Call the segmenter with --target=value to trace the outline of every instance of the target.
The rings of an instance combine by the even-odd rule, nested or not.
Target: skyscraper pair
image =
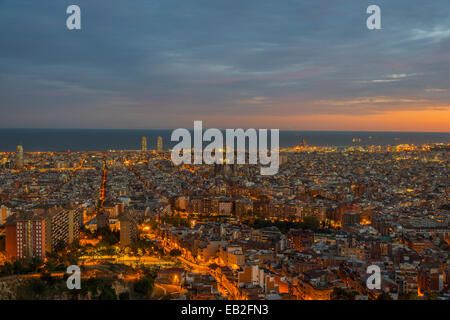
[[[163,152],[163,140],[161,136],[159,136],[157,140],[157,151],[159,152]],[[147,151],[147,139],[144,135],[142,138],[142,151],[145,152]]]

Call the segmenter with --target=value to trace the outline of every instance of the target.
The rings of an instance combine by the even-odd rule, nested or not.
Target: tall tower
[[[158,136],[157,143],[157,151],[159,152],[163,152],[163,140],[161,136]]]
[[[147,151],[147,139],[144,135],[142,138],[142,151],[145,152]]]
[[[20,143],[17,147],[16,152],[16,169],[22,169],[24,165],[23,152],[23,147]]]
[[[302,141],[302,145],[301,143],[302,147],[306,148],[307,146],[306,139],[303,138]]]

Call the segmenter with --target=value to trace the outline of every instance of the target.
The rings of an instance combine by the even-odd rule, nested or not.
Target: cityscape
[[[450,227],[449,184],[449,144],[329,147],[310,146],[303,137],[295,147],[280,149],[280,169],[276,176],[260,176],[259,165],[218,164],[208,165],[174,165],[161,137],[157,139],[156,150],[149,150],[147,137],[142,136],[141,150],[105,151],[28,152],[19,144],[15,152],[0,153],[1,236],[0,299],[33,299],[126,300],[130,299],[235,300],[448,300]],[[82,286],[80,290],[68,290],[66,269],[72,265],[80,266]],[[367,288],[367,267],[377,265],[381,271],[381,286],[377,289]]]
[[[450,300],[450,0],[280,0],[98,0],[94,1],[52,0],[5,0],[0,2],[0,304],[10,307],[18,318],[24,311],[47,315],[88,317],[98,312],[99,318],[142,317],[184,320],[219,319],[273,319],[309,316],[308,308],[315,317],[387,317],[393,308],[404,318],[417,315],[414,309],[435,310]]]

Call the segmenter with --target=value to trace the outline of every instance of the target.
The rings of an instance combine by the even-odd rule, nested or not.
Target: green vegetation
[[[133,288],[134,292],[140,296],[144,298],[146,297],[150,297],[153,291],[154,283],[154,279],[150,277],[147,277],[142,279],[135,282]]]
[[[40,276],[40,280],[41,280],[46,283],[46,284],[51,286],[52,285],[55,283],[55,278],[54,280],[50,273],[46,271],[42,271]]]
[[[39,279],[29,279],[21,286],[19,288],[17,292],[17,295],[18,299],[38,299],[43,296],[44,292],[49,289],[46,286],[45,282]]]
[[[186,219],[179,216],[163,216],[160,218],[161,222],[163,222],[172,225],[176,227],[188,227],[190,226],[190,222],[189,219]]]
[[[431,293],[426,296],[427,300],[440,300],[438,295],[435,293]]]
[[[69,247],[60,245],[56,247],[52,252],[47,253],[47,260],[45,264],[45,270],[49,272],[64,272],[69,265],[78,265],[79,261],[79,256],[74,246]]]
[[[359,294],[355,291],[350,292],[350,291],[343,289],[339,287],[335,287],[331,295],[331,300],[355,300],[356,295],[358,295]]]
[[[15,299],[22,300],[48,300],[59,299],[63,298],[72,299],[76,298],[78,291],[76,290],[71,291],[67,289],[66,283],[65,279],[55,279],[50,276],[46,275],[41,275],[41,279],[24,279],[15,290]]]
[[[101,292],[98,296],[98,300],[117,300],[117,296],[115,291],[111,286],[111,285],[106,284],[101,287]]]
[[[201,221],[207,221],[216,222],[220,222],[229,220],[233,218],[231,215],[221,214],[198,214],[192,215],[194,214],[190,214],[188,215],[189,221],[192,219],[193,219]]]
[[[253,228],[258,229],[275,226],[283,233],[287,233],[291,229],[309,229],[314,231],[319,229],[320,223],[316,217],[311,216],[309,217],[305,217],[302,222],[278,221],[274,221],[259,219],[252,221],[242,221],[246,224]]]
[[[134,282],[133,287],[134,298],[142,299],[146,299],[150,298],[153,292],[155,279],[156,279],[158,272],[161,268],[157,267],[148,268],[144,267],[140,269],[143,273],[143,278]],[[125,296],[121,298],[126,298]]]
[[[117,295],[115,291],[112,287],[113,279],[106,279],[90,278],[82,282],[80,293],[81,297],[89,294],[92,300],[116,300],[118,299]]]
[[[170,256],[175,257],[181,256],[181,251],[177,249],[172,249],[169,253]]]
[[[214,270],[218,268],[220,266],[215,263],[213,263],[211,264],[207,267],[210,267],[208,268]]]
[[[404,293],[399,295],[398,300],[417,300],[417,293],[413,292],[409,292],[411,293]]]
[[[87,279],[83,278],[81,282],[81,289],[77,290],[69,290],[66,283],[69,275],[64,272],[62,276],[58,275],[53,275],[45,268],[40,268],[40,278],[18,277],[11,289],[10,299],[31,300],[49,300],[59,299],[78,300],[82,299],[99,300],[119,300],[142,299],[150,299],[152,296],[155,280],[161,267],[146,267],[142,266],[138,268],[125,267],[114,264],[104,264]],[[118,273],[123,274],[139,275],[142,278],[133,282],[126,282],[122,279],[118,278]],[[100,276],[97,271],[101,272]],[[83,274],[87,274],[84,270]]]
[[[377,297],[377,300],[393,300],[389,293],[383,292],[382,294]]]
[[[127,290],[127,292],[123,292],[119,294],[119,300],[130,300],[130,294]]]
[[[118,231],[113,231],[109,229],[111,228],[105,227],[101,228],[99,228],[95,231],[94,236],[96,238],[101,237],[101,243],[104,245],[116,245],[120,240],[120,232]]]
[[[26,274],[35,273],[44,267],[44,263],[40,259],[36,258],[31,259],[15,260],[11,263],[12,262],[6,262],[0,266],[0,276],[9,276],[13,275]]]
[[[131,252],[140,255],[140,253],[145,254],[153,254],[164,255],[164,250],[157,245],[151,241],[147,240],[137,240],[131,244],[130,249]]]

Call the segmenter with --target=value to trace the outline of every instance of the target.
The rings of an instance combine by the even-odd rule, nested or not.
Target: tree
[[[335,287],[331,295],[331,300],[355,300],[357,293],[353,291],[354,292],[350,292],[346,290],[339,287]]]
[[[42,266],[43,268],[43,262],[40,258],[36,257],[34,257],[29,261],[28,265],[31,270],[31,272],[34,272],[38,271]]]
[[[101,292],[98,298],[100,300],[117,300],[117,296],[115,290],[110,286],[112,285],[104,285],[101,290]]]
[[[153,290],[153,284],[154,286],[153,279],[145,278],[142,279],[135,282],[133,288],[136,293],[142,296],[146,296],[146,297],[150,296]]]
[[[435,293],[431,293],[427,295],[427,299],[430,300],[440,300],[438,295]]]
[[[59,239],[55,245],[54,249],[55,253],[62,253],[66,248],[66,243],[64,241],[60,240]]]
[[[408,292],[410,293],[404,293],[400,295],[398,299],[401,300],[416,300],[417,298],[417,293],[413,292]]]
[[[118,243],[120,239],[120,232],[116,231],[111,231],[109,227],[102,227],[97,230],[96,235],[102,237],[102,242],[105,244],[110,245],[114,245]]]
[[[124,292],[123,292],[119,294],[119,300],[130,300],[130,295],[128,291]]]
[[[4,265],[0,266],[0,273],[3,275],[12,275],[13,273],[13,265],[9,262],[5,262]]]
[[[302,224],[303,228],[314,230],[317,230],[319,227],[319,221],[316,217],[312,216],[308,216],[303,219],[303,223]]]
[[[52,285],[54,282],[54,280],[49,272],[45,271],[43,271],[40,276],[40,279],[46,283],[48,284],[46,285]]]
[[[144,276],[152,281],[154,281],[157,277],[158,272],[162,269],[161,268],[160,266],[155,266],[151,267],[144,267],[141,269],[144,274]]]
[[[39,279],[30,279],[29,286],[30,292],[36,296],[38,296],[42,295],[45,290],[45,285],[43,281]]]
[[[390,293],[384,292],[376,298],[378,299],[376,300],[393,300],[392,297],[388,294]]]
[[[169,253],[170,256],[175,257],[181,256],[181,251],[177,249],[172,249]]]
[[[213,263],[208,266],[208,267],[213,270],[217,269],[219,266],[215,263]]]

